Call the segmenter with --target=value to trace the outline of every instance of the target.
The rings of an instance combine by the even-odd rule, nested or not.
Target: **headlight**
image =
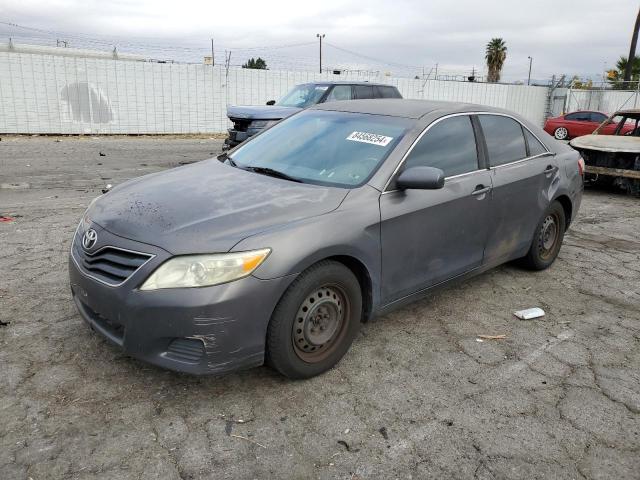
[[[250,275],[266,258],[271,250],[267,248],[253,251],[218,254],[180,256],[170,259],[157,268],[143,284],[140,290],[152,290],[168,288],[181,288],[210,286],[230,282]]]

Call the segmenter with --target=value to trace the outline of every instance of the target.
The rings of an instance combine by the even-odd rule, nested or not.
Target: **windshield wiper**
[[[261,174],[291,181],[300,183],[304,183],[303,181],[297,178],[290,176],[285,173],[273,169],[268,167],[254,167],[248,166],[243,168],[245,169],[259,174]]]

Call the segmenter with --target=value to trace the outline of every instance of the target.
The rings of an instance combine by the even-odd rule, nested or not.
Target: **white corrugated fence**
[[[542,126],[544,120],[548,91],[547,87],[410,79],[352,73],[337,75],[322,73],[241,69],[199,64],[179,64],[8,52],[0,52],[0,133],[51,134],[172,134],[225,132],[229,124],[226,115],[226,105],[263,105],[269,100],[279,98],[296,84],[320,80],[367,80],[395,84],[405,98],[458,101],[494,106],[514,111]]]

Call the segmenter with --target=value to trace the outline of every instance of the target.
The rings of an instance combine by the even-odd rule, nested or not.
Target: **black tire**
[[[549,267],[555,260],[560,250],[562,243],[566,226],[565,212],[562,206],[558,201],[554,201],[545,212],[536,228],[529,251],[526,256],[520,260],[521,265],[532,270],[543,270]]]
[[[301,379],[316,376],[330,369],[337,364],[348,350],[359,329],[362,317],[362,294],[360,285],[355,275],[345,266],[338,262],[326,260],[314,265],[302,273],[287,289],[275,309],[268,327],[266,346],[266,363],[282,374],[292,379]]]

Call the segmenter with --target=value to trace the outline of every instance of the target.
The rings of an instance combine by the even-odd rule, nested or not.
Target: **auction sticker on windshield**
[[[359,142],[372,144],[382,146],[386,146],[394,139],[391,137],[370,133],[354,131],[345,139],[349,140]]]

